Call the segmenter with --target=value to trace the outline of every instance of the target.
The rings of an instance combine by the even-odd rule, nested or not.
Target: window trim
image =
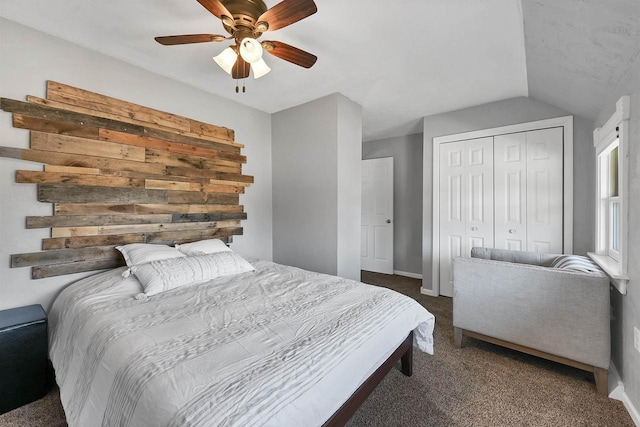
[[[595,252],[587,253],[610,277],[613,284],[622,295],[626,294],[629,278],[627,274],[628,252],[628,158],[630,96],[622,96],[616,104],[616,111],[608,121],[601,128],[597,128],[593,131],[596,154],[596,214],[595,237]],[[609,167],[602,168],[601,156],[609,154],[616,142],[618,146],[618,197],[609,196],[609,191],[603,187],[603,178],[609,174]],[[609,211],[613,197],[618,200],[620,213],[619,224],[619,251],[616,258],[610,255],[611,230],[610,231]]]

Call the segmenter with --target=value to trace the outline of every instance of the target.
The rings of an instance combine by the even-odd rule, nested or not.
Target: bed
[[[67,286],[56,299],[49,313],[50,354],[69,426],[250,426],[254,425],[287,426],[339,425],[344,423],[380,379],[382,366],[388,370],[401,356],[407,363],[413,346],[432,355],[434,316],[412,299],[387,289],[261,260],[248,260],[251,270],[191,283],[146,296],[140,270],[136,275],[125,267],[104,271]]]

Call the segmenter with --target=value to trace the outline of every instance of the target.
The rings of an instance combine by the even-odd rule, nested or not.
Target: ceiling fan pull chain
[[[236,93],[240,93],[239,92],[238,80],[236,78],[236,85],[235,89]]]
[[[245,79],[243,77],[243,85],[242,92],[245,93],[246,91],[245,83]]]

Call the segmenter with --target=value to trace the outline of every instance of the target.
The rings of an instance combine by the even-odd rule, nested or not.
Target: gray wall
[[[361,108],[341,95],[335,94],[272,114],[273,202],[273,253],[274,261],[314,271],[356,279],[360,278],[360,234],[361,195],[360,165],[362,140],[361,131]]]
[[[338,200],[337,213],[337,231],[338,235],[337,244],[337,275],[358,280],[361,274],[360,266],[361,246],[361,175],[362,137],[362,107],[358,104],[339,94],[337,98],[338,104],[338,116],[337,161],[338,183],[337,196]]]
[[[509,125],[571,115],[565,111],[535,99],[518,97],[455,111],[424,117],[424,139],[423,158],[424,162],[423,179],[423,238],[422,243],[423,289],[432,290],[432,182],[432,161],[433,139],[435,137]],[[595,172],[592,167],[595,161],[593,146],[593,125],[591,121],[574,115],[574,234],[573,245],[574,253],[583,254],[593,249],[594,243],[593,229],[595,212],[593,207],[595,198],[592,190],[595,178]]]
[[[421,275],[422,271],[422,226],[423,180],[422,176],[423,166],[423,134],[413,134],[404,136],[372,141],[363,143],[363,159],[369,159],[387,157],[393,157],[394,163],[394,270]]]
[[[255,177],[255,182],[240,199],[248,214],[248,220],[243,221],[244,236],[235,237],[232,247],[242,255],[272,260],[271,151],[271,120],[270,115],[144,70],[112,58],[0,18],[0,96],[24,101],[26,94],[45,97],[46,80],[53,80],[123,99],[136,103],[234,129],[237,141],[246,145],[243,152],[249,159],[242,171]],[[52,299],[64,285],[87,274],[63,276],[48,279],[30,280],[30,268],[9,268],[10,254],[40,251],[42,237],[49,237],[47,229],[25,230],[25,215],[52,215],[51,204],[36,202],[36,185],[15,183],[15,169],[41,170],[41,164],[12,159],[0,158],[0,271],[0,309],[39,303],[47,310]],[[28,131],[12,128],[10,113],[0,112],[0,145],[28,149]]]
[[[596,121],[595,127],[602,126],[615,111],[615,103],[622,95],[631,95],[629,146],[629,198],[628,269],[629,281],[626,295],[622,295],[613,287],[611,293],[613,311],[612,334],[612,358],[622,378],[626,393],[636,409],[640,412],[640,353],[633,348],[634,339],[633,330],[634,326],[640,329],[640,77],[640,57],[637,57],[634,65],[631,71],[616,90],[610,93],[610,97],[603,101],[603,109]]]

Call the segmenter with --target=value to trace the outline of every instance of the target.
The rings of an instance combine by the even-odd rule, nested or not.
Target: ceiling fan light
[[[251,67],[253,71],[254,79],[255,79],[259,78],[265,75],[271,71],[270,67],[267,65],[263,59],[260,59],[260,60],[251,64]]]
[[[231,74],[233,67],[237,60],[237,53],[229,47],[224,50],[218,55],[212,58],[226,73]]]
[[[260,42],[253,38],[247,37],[241,41],[240,46],[240,54],[245,61],[251,64],[260,61],[262,57],[263,49]]]

